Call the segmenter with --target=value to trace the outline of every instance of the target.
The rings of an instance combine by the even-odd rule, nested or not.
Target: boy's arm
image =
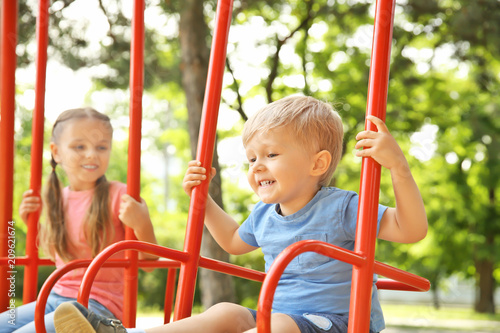
[[[422,198],[419,190],[414,180],[406,159],[399,146],[388,130],[384,122],[378,118],[369,115],[368,120],[372,121],[377,127],[378,132],[366,131],[359,133],[356,137],[358,141],[355,148],[366,148],[356,152],[356,156],[367,157],[371,157],[384,167],[390,170],[396,202],[396,207],[387,209],[381,220],[378,238],[390,241],[404,243],[411,243],[416,242],[424,238],[427,232],[428,223]]]
[[[236,221],[217,205],[215,201],[208,195],[205,216],[205,224],[213,237],[216,241],[224,250],[230,254],[237,255],[248,253],[256,249],[256,248],[246,243],[241,238],[238,231],[240,226]]]
[[[237,255],[249,252],[257,248],[244,242],[240,237],[238,231],[240,225],[229,215],[221,208],[217,204],[209,195],[206,202],[205,219],[205,224],[213,237],[216,241],[226,252]],[[190,161],[183,182],[183,187],[186,193],[191,197],[192,189],[203,181],[209,181],[215,174],[215,169],[212,169],[210,179],[207,179],[206,173],[206,169],[202,167],[200,161]]]

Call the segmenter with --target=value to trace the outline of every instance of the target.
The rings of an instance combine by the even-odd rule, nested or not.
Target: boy
[[[260,200],[248,218],[241,226],[209,198],[206,206],[205,224],[219,245],[230,254],[243,254],[262,247],[267,271],[277,255],[290,244],[303,239],[321,240],[350,250],[354,249],[358,197],[356,193],[335,188],[326,187],[341,157],[343,132],[341,119],[330,105],[309,97],[291,96],[267,105],[248,120],[243,130],[243,141],[249,163],[248,181]],[[352,266],[315,253],[305,253],[292,260],[280,279],[274,298],[271,322],[272,332],[294,333],[347,332]],[[356,148],[365,148],[356,152],[356,156],[371,157],[391,172],[396,201],[395,209],[379,205],[378,221],[378,239],[411,244],[424,238],[427,231],[427,220],[421,196],[402,151],[381,120],[372,116],[367,119],[377,126],[378,132],[364,131],[358,134]],[[145,332],[208,332],[256,332],[256,312],[236,304],[220,303],[201,314],[150,330]],[[56,317],[56,329],[59,316],[63,327],[70,319],[73,323],[82,322],[93,327],[87,332],[107,332],[107,322],[90,314],[78,304],[65,306]],[[183,183],[184,191],[190,196],[193,188],[207,179],[206,171],[198,161],[190,161]],[[370,332],[379,332],[385,328],[375,285],[373,289]],[[125,332],[122,325],[116,332]],[[208,177],[214,177],[213,169]],[[139,329],[128,332],[144,332]],[[92,316],[88,322],[86,316]]]

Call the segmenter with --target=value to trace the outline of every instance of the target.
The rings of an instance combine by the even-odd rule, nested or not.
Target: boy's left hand
[[[373,123],[377,128],[378,132],[370,131],[363,131],[357,134],[356,139],[358,141],[355,146],[356,149],[364,148],[355,152],[357,157],[371,157],[378,163],[389,170],[394,171],[400,168],[407,170],[408,166],[406,159],[395,139],[390,133],[384,122],[380,119],[374,116],[368,116],[367,119]]]

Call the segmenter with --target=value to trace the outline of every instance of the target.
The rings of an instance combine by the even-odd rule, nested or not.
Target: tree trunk
[[[475,263],[476,271],[479,276],[478,287],[478,293],[476,297],[475,311],[481,313],[495,313],[495,307],[494,294],[496,285],[494,275],[493,277],[495,263],[494,260],[494,253],[492,253],[487,257],[475,258]],[[495,231],[487,229],[485,237],[485,244],[482,246],[489,249],[495,249]],[[491,209],[490,208],[491,213],[489,217],[495,220],[495,188],[489,188],[489,198]]]
[[[180,39],[182,63],[182,82],[186,97],[192,156],[195,157],[199,133],[207,73],[208,73],[209,49],[207,45],[208,28],[203,13],[203,6],[204,0],[184,0],[180,16],[179,35]],[[223,301],[233,301],[236,299],[234,286],[231,276],[207,270],[200,270],[200,279],[202,305],[207,308],[216,303]],[[229,261],[229,255],[219,247],[205,228],[201,251],[204,256],[224,261]],[[217,173],[210,185],[209,192],[215,202],[223,208],[222,197],[220,171],[216,149],[213,159],[213,166],[217,169]]]
[[[475,265],[478,276],[479,274],[478,289],[478,293],[476,298],[475,311],[481,313],[495,313],[494,295],[495,287],[495,281],[493,276],[494,264],[493,260],[487,259],[480,260],[476,260]]]

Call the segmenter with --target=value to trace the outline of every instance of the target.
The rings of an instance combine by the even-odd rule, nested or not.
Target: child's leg
[[[285,314],[279,313],[274,313],[271,317],[271,332],[276,333],[301,333],[301,332],[295,321],[289,316]],[[253,328],[243,332],[247,333],[257,333],[257,328]]]
[[[34,316],[35,312],[36,302],[33,302],[17,307],[12,311],[7,311],[1,314],[0,315],[0,333],[14,332],[18,333],[31,332],[35,332]],[[55,330],[53,322],[53,313],[59,304],[73,299],[61,296],[52,292],[50,293],[46,304],[44,321],[47,333],[55,333]],[[15,322],[15,326],[11,324]]]
[[[168,333],[172,332],[179,333],[190,333],[194,332],[215,333],[223,332],[232,333],[241,333],[255,327],[255,321],[250,311],[246,307],[231,303],[220,303],[213,306],[201,314],[186,318],[163,326],[144,330],[148,333]]]
[[[148,333],[167,333],[171,332],[180,333],[184,332],[189,333],[195,332],[214,333],[224,332],[231,333],[240,333],[255,327],[255,321],[251,313],[247,308],[231,303],[222,303],[214,306],[201,314],[155,328],[144,330]],[[127,331],[119,321],[103,317],[87,309],[77,302],[69,302],[63,304],[56,309],[54,320],[57,333],[72,333],[76,332],[85,333],[103,333],[107,332],[124,333]]]
[[[54,313],[55,312],[51,312],[51,313],[45,315],[44,317],[46,332],[49,333],[56,333],[53,321]],[[15,331],[13,332],[16,333],[31,333],[36,332],[35,327],[35,323],[36,322],[32,321]]]
[[[13,332],[23,326],[33,321],[34,319],[34,312],[36,304],[37,303],[34,302],[13,308],[0,314],[0,333],[4,333]]]

